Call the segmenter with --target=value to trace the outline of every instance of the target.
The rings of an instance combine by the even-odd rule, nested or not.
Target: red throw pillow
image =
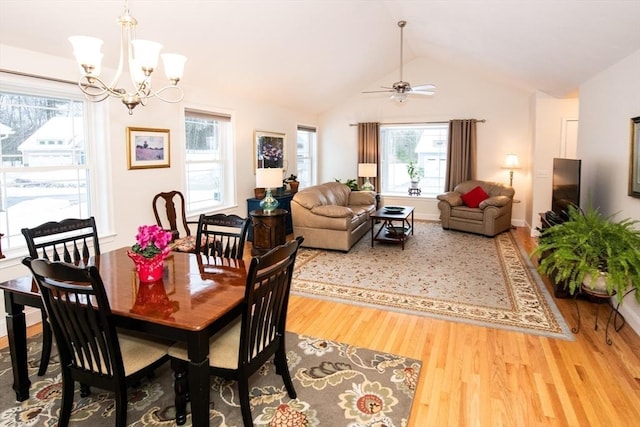
[[[477,208],[481,202],[489,198],[488,194],[479,186],[477,186],[461,196],[462,199],[466,206],[473,208]]]

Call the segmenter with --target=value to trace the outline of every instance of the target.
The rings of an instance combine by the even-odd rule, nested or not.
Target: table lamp
[[[278,201],[272,196],[271,189],[281,187],[283,179],[283,170],[280,168],[258,168],[256,171],[256,186],[260,188],[265,188],[266,192],[265,198],[260,203],[261,209],[266,212],[270,212],[278,207]]]
[[[518,156],[514,154],[508,154],[505,159],[505,161],[502,167],[510,170],[510,185],[512,188],[514,169],[518,169],[520,168]]]
[[[377,177],[377,164],[373,163],[358,163],[358,177],[364,177],[365,181],[360,190],[367,191],[376,191],[373,185],[370,181],[370,177]]]

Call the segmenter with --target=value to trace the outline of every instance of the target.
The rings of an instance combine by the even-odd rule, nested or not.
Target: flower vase
[[[133,251],[128,251],[127,254],[134,262],[140,283],[159,281],[158,280],[162,279],[164,270],[164,262],[165,254],[161,253],[152,258],[147,258]]]

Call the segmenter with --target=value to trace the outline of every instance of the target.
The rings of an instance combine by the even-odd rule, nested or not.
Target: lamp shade
[[[519,169],[520,167],[518,156],[514,154],[508,154],[505,159],[504,163],[503,168],[508,169]]]
[[[373,163],[359,163],[358,166],[358,176],[361,177],[376,177],[377,175],[377,164]]]
[[[282,186],[283,176],[283,172],[281,168],[258,168],[256,171],[256,186],[259,188],[277,188]]]

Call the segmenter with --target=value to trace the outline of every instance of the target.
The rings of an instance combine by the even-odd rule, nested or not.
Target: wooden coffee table
[[[375,241],[394,243],[400,243],[403,251],[404,249],[404,243],[409,236],[414,234],[414,207],[408,206],[387,206],[378,210],[370,216],[371,222],[371,246],[373,247]],[[374,230],[376,221],[383,222],[374,236]]]

